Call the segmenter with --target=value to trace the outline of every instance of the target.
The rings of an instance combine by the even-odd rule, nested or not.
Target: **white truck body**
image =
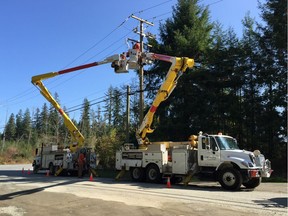
[[[124,145],[122,149],[116,153],[116,169],[130,171],[132,179],[138,181],[146,180],[150,182],[157,182],[166,177],[174,178],[179,177],[190,180],[193,175],[204,175],[211,174],[225,189],[232,190],[238,190],[242,184],[248,188],[253,188],[259,185],[262,177],[270,177],[271,172],[271,165],[269,160],[265,160],[265,157],[258,151],[251,152],[239,149],[235,141],[232,137],[221,135],[204,135],[200,134],[198,137],[198,148],[193,148],[189,142],[159,142],[148,145],[146,149],[133,149],[133,145],[129,144]]]
[[[51,145],[47,146],[44,146],[39,149],[40,151],[37,150],[37,153],[35,159],[34,157],[33,165],[34,169],[32,170],[36,173],[40,170],[49,170],[50,174],[54,175],[55,174],[56,174],[59,169],[69,172],[77,171],[78,169],[78,164],[77,160],[79,155],[79,151],[75,152],[76,153],[71,153],[69,149],[58,149],[58,145]],[[96,157],[95,153],[90,151],[90,149],[87,149],[83,148],[85,152],[87,163],[86,162],[87,166],[86,169],[90,168],[95,169],[96,167]],[[80,151],[82,150],[81,148]]]

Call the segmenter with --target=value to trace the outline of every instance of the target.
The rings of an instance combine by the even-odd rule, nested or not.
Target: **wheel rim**
[[[233,186],[236,182],[236,178],[234,174],[231,172],[226,172],[225,174],[224,172],[222,179],[225,184],[225,185],[229,186]]]
[[[149,175],[149,179],[151,180],[155,180],[157,177],[157,171],[154,169],[150,169],[148,175]]]

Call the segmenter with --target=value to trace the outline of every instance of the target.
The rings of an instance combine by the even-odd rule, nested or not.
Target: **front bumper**
[[[260,178],[258,177],[268,178],[272,175],[270,174],[274,171],[271,168],[271,163],[268,159],[266,160],[265,160],[262,166],[263,167],[260,167],[256,169],[252,169],[248,170],[248,177],[251,178]]]
[[[260,170],[261,176],[262,177],[268,178],[272,175],[270,174],[274,171],[271,169],[271,163],[267,158],[264,163],[261,172]]]

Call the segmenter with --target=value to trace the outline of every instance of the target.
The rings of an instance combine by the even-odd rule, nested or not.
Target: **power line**
[[[101,97],[95,99],[89,100],[88,99],[89,105],[90,107],[95,105],[100,104],[104,102],[106,102],[112,99],[115,99],[116,97],[120,97],[127,94],[127,92],[125,91],[123,91],[118,94],[112,97],[107,98],[106,97],[108,96],[106,95],[105,95]],[[69,113],[83,109],[86,106],[82,104],[77,104],[79,105],[76,105],[66,109],[65,112],[68,113]],[[135,90],[129,93],[131,94],[128,95],[133,95],[137,93],[152,91],[158,91],[158,88],[153,89],[152,87],[151,89],[141,90]],[[96,100],[103,99],[101,98],[105,98],[107,99],[105,99],[98,101]],[[96,101],[92,103],[91,102],[93,101]]]
[[[105,36],[94,44],[92,46],[82,53],[68,64],[63,68],[65,68],[72,64],[80,58],[86,54],[105,40],[117,30],[121,27],[125,28],[124,27],[124,24],[129,20],[132,14],[125,19],[115,28]],[[34,89],[33,91],[33,87],[30,88],[12,97],[7,99],[2,105],[5,106],[11,105],[11,102],[15,102],[16,101],[20,98],[22,99],[26,96],[36,92],[38,90]],[[155,8],[173,1],[174,0],[168,0],[163,2],[147,8],[133,13],[136,14],[142,13],[144,12]],[[112,44],[104,49],[100,52],[96,54],[89,58],[86,62],[93,58],[102,53],[106,50],[131,33],[130,31],[129,33],[124,36],[120,39],[116,41]],[[21,101],[20,102],[12,103],[12,105],[16,105],[32,99],[36,97],[37,96],[33,96],[29,98]],[[164,13],[153,17],[148,19],[155,19],[159,17],[164,16],[172,12],[173,11],[169,11],[169,12]],[[74,78],[77,74],[74,76],[69,78],[64,81],[61,82],[52,88],[52,89]],[[217,4],[223,1],[224,0],[219,0],[206,5],[208,6],[212,5]],[[56,79],[49,83],[52,83],[57,81],[57,79]],[[203,1],[205,0],[200,0],[199,3]],[[120,47],[116,49],[116,50],[120,48]]]
[[[132,14],[125,19],[115,28],[105,36],[94,44],[89,48],[74,59],[64,67],[63,68],[63,69],[66,68],[72,64],[90,51],[106,39],[111,35],[117,30],[125,24],[130,18]],[[6,107],[8,102],[11,102],[28,95],[32,93],[36,92],[36,90],[32,90],[33,88],[31,87],[23,92],[12,97],[8,99],[7,100]],[[142,10],[134,13],[141,13],[148,10],[155,8],[172,1],[173,0],[169,0],[158,4]],[[98,55],[104,51],[101,51],[101,52],[93,56],[86,61],[88,61]],[[51,83],[56,82],[56,80],[55,80]],[[67,80],[67,81],[73,78],[73,77]],[[57,85],[57,86],[63,83],[63,82]],[[108,47],[108,48],[112,46],[112,45]],[[104,50],[108,49],[106,48],[107,49],[102,49]]]
[[[137,14],[138,13],[139,14],[144,12],[145,11],[158,7],[172,1],[175,1],[173,0],[168,0],[164,2],[158,4],[145,9],[141,10],[137,12],[131,13],[133,14]]]

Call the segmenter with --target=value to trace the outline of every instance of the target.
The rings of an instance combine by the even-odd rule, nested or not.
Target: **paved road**
[[[112,179],[94,178],[91,182],[88,177],[81,179],[74,177],[55,177],[51,176],[47,177],[45,173],[41,174],[32,174],[30,165],[0,165],[0,216],[22,216],[27,215],[32,216],[65,215],[117,215],[138,216],[155,215],[184,216],[197,215],[206,216],[231,215],[235,216],[264,215],[288,215],[287,208],[287,183],[263,183],[253,191],[244,189],[237,192],[230,192],[222,190],[220,186],[216,183],[193,183],[185,188],[183,185],[172,185],[171,189],[162,184],[134,183],[128,180],[117,182]],[[24,173],[21,172],[24,167]],[[27,173],[30,168],[30,174]]]

